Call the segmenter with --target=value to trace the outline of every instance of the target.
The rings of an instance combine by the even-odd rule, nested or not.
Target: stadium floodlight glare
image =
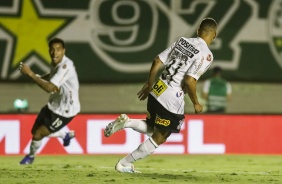
[[[26,111],[28,108],[29,107],[28,102],[26,99],[20,100],[22,99],[15,99],[14,104],[14,109],[18,111]]]

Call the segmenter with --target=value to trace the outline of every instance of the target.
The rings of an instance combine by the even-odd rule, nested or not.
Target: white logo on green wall
[[[271,50],[276,60],[282,69],[282,0],[275,0],[277,1],[273,1],[269,10],[269,24],[270,42],[269,42]]]

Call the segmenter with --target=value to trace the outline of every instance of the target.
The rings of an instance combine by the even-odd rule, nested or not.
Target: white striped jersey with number
[[[202,38],[186,38],[182,37],[174,43],[169,47],[158,55],[161,60],[165,66],[165,68],[160,77],[153,87],[151,94],[169,111],[176,114],[184,114],[184,93],[182,89],[182,83],[183,85],[185,75],[189,75],[198,80],[202,74],[206,72],[213,60],[213,55],[206,43]]]
[[[56,93],[51,93],[50,98],[49,96],[48,106],[50,110],[59,115],[65,117],[71,117],[75,116],[78,112],[80,112],[79,89],[79,83],[75,67],[73,61],[68,58],[69,57],[64,56],[62,61],[55,67],[51,66],[50,79],[50,81],[60,89],[60,92]]]

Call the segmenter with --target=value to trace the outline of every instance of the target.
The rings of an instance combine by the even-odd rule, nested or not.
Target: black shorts
[[[45,125],[51,133],[55,132],[59,130],[68,124],[74,117],[70,117],[70,118],[63,117],[54,113],[49,109],[47,105],[42,108],[37,117],[31,131],[32,133],[33,134],[37,129],[39,127],[42,125]]]
[[[151,126],[155,126],[161,130],[167,131],[171,133],[179,133],[181,126],[184,121],[185,116],[183,115],[175,114],[171,112],[166,109],[151,95],[148,96],[147,109],[148,113],[146,119],[147,124]]]

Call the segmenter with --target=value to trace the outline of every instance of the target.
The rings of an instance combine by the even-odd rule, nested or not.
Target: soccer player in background
[[[32,164],[37,150],[40,148],[43,137],[59,137],[63,139],[63,145],[68,146],[71,140],[75,135],[75,131],[65,132],[59,130],[65,126],[80,112],[79,89],[79,83],[75,67],[73,61],[65,56],[65,45],[63,39],[55,38],[49,41],[49,54],[52,61],[49,73],[43,76],[34,73],[27,65],[20,63],[19,70],[24,74],[31,78],[36,84],[48,93],[50,93],[49,101],[40,111],[35,121],[31,131],[32,135],[32,139],[30,147],[30,153],[24,157],[20,164]]]
[[[209,67],[212,63],[213,59],[213,55],[208,47],[216,36],[217,32],[217,24],[215,20],[211,18],[205,18],[200,24],[197,30],[198,38],[188,38],[182,37],[161,53],[154,59],[150,71],[148,80],[137,95],[140,100],[145,100],[148,96],[147,107],[147,115],[146,120],[138,119],[130,119],[127,115],[122,114],[114,121],[108,124],[105,129],[104,134],[107,137],[124,128],[130,128],[143,134],[147,134],[149,138],[139,145],[139,147],[125,157],[118,161],[115,167],[116,171],[133,173],[137,172],[132,163],[145,157],[151,154],[162,144],[163,144],[172,133],[178,133],[184,120],[184,96],[187,92],[194,107],[195,113],[201,113],[204,107],[199,103],[196,91],[196,87],[197,81],[200,77]],[[158,80],[155,82],[158,72],[165,66]]]

